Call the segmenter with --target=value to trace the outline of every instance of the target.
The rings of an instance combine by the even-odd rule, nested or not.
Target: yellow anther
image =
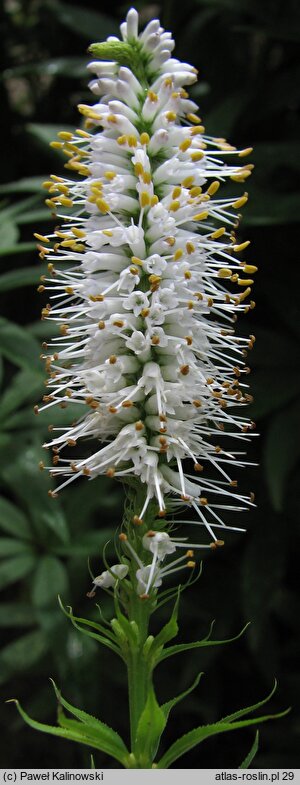
[[[131,274],[134,275],[138,275],[138,269],[136,267],[132,266],[129,269]]]
[[[243,266],[243,272],[250,274],[252,274],[256,273],[258,269],[257,266],[247,264]]]
[[[242,169],[240,173],[236,175],[232,175],[230,178],[232,181],[236,182],[240,183],[239,182],[243,183],[251,174],[252,173],[250,170],[246,169]]]
[[[196,221],[200,221],[205,220],[208,216],[208,212],[204,211],[194,216],[192,220]]]
[[[190,188],[193,184],[195,179],[194,176],[187,176],[182,182],[182,186],[186,188]]]
[[[168,122],[173,122],[175,121],[177,116],[175,112],[173,111],[167,111],[165,115]]]
[[[244,241],[246,242],[239,244],[241,245],[234,245],[233,247],[233,251],[237,253],[241,252],[242,251],[247,247],[249,246],[250,242],[251,241]]]
[[[53,183],[50,181],[45,181],[42,183],[42,187],[48,190],[51,186],[52,188]]]
[[[192,276],[191,272],[188,269],[186,272],[185,270],[184,276],[186,280],[190,280]]]
[[[206,193],[210,195],[211,196],[215,194],[219,189],[220,185],[220,182],[218,181],[213,181],[208,188]]]
[[[191,141],[190,139],[186,139],[180,143],[179,148],[182,152],[186,152],[188,150],[191,145]]]
[[[113,236],[113,232],[110,230],[103,230],[102,233],[106,236],[111,237]]]
[[[72,207],[73,205],[73,201],[65,196],[60,196],[62,197],[59,197],[60,204],[67,207]]]
[[[238,155],[240,157],[245,157],[249,155],[253,152],[253,148],[252,147],[248,147],[239,152]]]
[[[77,108],[82,115],[90,119],[94,119],[99,121],[101,120],[101,116],[94,111],[91,107],[83,104],[79,104]]]
[[[183,250],[180,248],[179,248],[175,251],[174,256],[174,261],[178,261],[183,255]]]
[[[144,208],[150,205],[151,200],[150,197],[149,193],[145,191],[144,191],[140,193],[139,199],[141,207]]]
[[[170,236],[165,238],[165,242],[170,246],[174,246],[175,242],[175,237]]]
[[[62,150],[64,145],[63,144],[63,143],[57,141],[54,141],[50,142],[50,147],[54,149],[58,149]]]
[[[188,561],[186,565],[188,568],[193,569],[195,568],[196,564],[196,562],[194,561]]]
[[[155,285],[155,284],[159,284],[161,281],[161,276],[155,275],[156,274],[151,274],[148,279],[150,284]]]
[[[154,91],[150,90],[149,90],[147,94],[147,96],[151,102],[156,102],[158,101],[158,97],[156,93]]]
[[[220,228],[211,234],[211,238],[214,239],[218,239],[225,234],[226,230],[225,227],[220,227]]]
[[[149,144],[150,140],[148,133],[144,132],[143,132],[140,137],[140,141],[142,145],[146,145]]]
[[[180,186],[176,186],[173,190],[172,194],[172,198],[175,199],[177,199],[181,194],[182,190]]]
[[[232,203],[232,207],[235,209],[239,209],[241,208],[247,203],[248,199],[248,195],[246,192],[244,195],[234,202]]]
[[[131,260],[134,265],[142,266],[143,265],[143,261],[139,258],[135,256],[133,256],[132,255]]]
[[[117,118],[115,114],[111,113],[112,114],[107,115],[107,122],[111,123],[112,124],[116,124],[117,122]]]
[[[96,201],[96,204],[100,212],[101,212],[104,214],[109,212],[110,210],[110,208],[108,204],[104,199],[100,198],[99,197]]]
[[[174,200],[170,205],[169,210],[175,212],[179,209],[180,209],[181,205],[179,200]]]
[[[203,125],[198,125],[190,129],[191,136],[202,135],[205,131],[205,129]]]
[[[76,227],[72,227],[71,230],[75,237],[80,238],[85,238],[86,236],[86,232]]]
[[[151,207],[156,206],[154,205],[158,204],[159,200],[157,195],[153,195],[151,198]]]
[[[142,175],[142,179],[145,184],[150,184],[152,180],[151,178],[151,174],[150,172],[146,172],[144,171]]]
[[[253,279],[244,279],[238,278],[237,283],[240,286],[250,286],[254,283]]]
[[[81,137],[84,138],[90,138],[91,136],[91,134],[90,134],[85,131],[81,129],[76,129],[76,134]]]
[[[194,198],[200,196],[202,193],[202,188],[199,186],[195,186],[190,189],[191,198],[192,197]]]
[[[133,135],[131,135],[127,137],[127,141],[129,146],[132,147],[136,147],[137,145],[137,138]]]
[[[139,177],[143,174],[144,170],[143,166],[139,162],[136,164],[134,164],[134,172],[137,177]]]
[[[123,145],[126,144],[127,140],[126,136],[124,135],[117,137],[117,142],[119,145]]]
[[[101,331],[102,330],[105,328],[105,322],[102,320],[101,319],[98,323],[98,327]]]
[[[187,113],[187,118],[189,122],[197,124],[201,123],[201,118],[197,115],[193,113],[189,113],[188,115]]]
[[[114,179],[116,176],[116,172],[112,171],[107,171],[104,173],[104,177],[110,181]]]
[[[227,278],[232,276],[232,270],[228,268],[220,268],[218,272],[218,277],[221,278]]]
[[[45,236],[38,233],[34,233],[34,237],[42,242],[48,243],[50,242],[49,238],[45,237]]]
[[[187,253],[190,254],[194,252],[195,251],[195,247],[193,243],[189,241],[187,241],[186,246]]]
[[[113,325],[121,328],[124,326],[124,321],[122,320],[115,320],[113,323]]]
[[[54,201],[51,199],[47,199],[46,198],[45,203],[50,209],[56,209],[56,205]]]
[[[252,288],[248,287],[239,295],[238,301],[241,302],[251,293],[251,289]]]
[[[78,173],[83,176],[86,177],[90,175],[91,173],[88,167],[86,166],[80,166],[78,169]]]
[[[71,132],[63,131],[59,131],[57,135],[59,138],[65,141],[70,141],[73,139],[73,135]]]
[[[191,158],[193,162],[196,162],[202,160],[203,156],[204,158],[204,154],[201,150],[191,153]]]

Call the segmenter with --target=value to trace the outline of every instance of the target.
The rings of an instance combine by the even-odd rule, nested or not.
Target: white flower
[[[96,587],[105,588],[114,588],[118,580],[122,580],[128,573],[128,566],[121,564],[115,564],[110,569],[103,572],[98,576],[93,579],[93,583]]]
[[[62,225],[47,237],[39,235],[41,256],[49,261],[49,275],[41,288],[49,290],[52,304],[43,308],[43,317],[58,323],[62,335],[54,341],[46,363],[51,374],[44,408],[72,403],[90,407],[70,428],[54,429],[51,445],[54,451],[53,476],[66,478],[57,491],[81,474],[93,478],[102,473],[118,477],[134,475],[145,485],[144,502],[135,517],[141,521],[153,496],[157,499],[159,514],[164,516],[168,497],[173,496],[173,509],[188,505],[216,542],[215,529],[224,525],[216,509],[243,509],[250,499],[236,494],[229,470],[244,463],[243,453],[225,450],[219,443],[225,434],[243,440],[252,424],[235,411],[250,399],[243,379],[245,355],[254,342],[234,335],[233,324],[238,313],[247,312],[253,304],[247,300],[256,268],[238,260],[247,243],[236,245],[237,212],[248,198],[218,197],[218,187],[227,178],[243,183],[252,170],[240,160],[250,150],[237,150],[223,139],[208,137],[185,88],[197,79],[195,68],[169,56],[175,43],[155,19],[138,35],[138,13],[132,8],[121,26],[122,37],[132,52],[132,69],[120,62],[122,45],[115,37],[109,39],[110,61],[93,61],[88,68],[97,75],[90,85],[97,103],[78,107],[85,119],[85,130],[60,133],[58,145],[66,154],[69,177],[50,176],[48,206],[57,212]],[[95,438],[99,443],[90,456],[73,460],[59,457],[62,448],[76,444],[81,439]],[[156,566],[143,565],[139,579],[149,590]]]

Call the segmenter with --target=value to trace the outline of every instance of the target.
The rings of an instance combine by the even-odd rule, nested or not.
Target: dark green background
[[[196,724],[214,720],[266,695],[277,675],[280,687],[272,703],[273,710],[294,706],[289,717],[263,726],[255,767],[300,767],[299,670],[299,510],[300,396],[298,304],[300,285],[297,223],[300,211],[299,182],[299,75],[300,8],[297,0],[170,0],[159,5],[136,3],[144,21],[158,14],[177,39],[176,55],[199,67],[199,83],[193,90],[208,132],[242,146],[254,145],[255,174],[247,183],[251,197],[238,236],[253,241],[245,257],[259,267],[255,294],[258,308],[239,321],[239,332],[257,334],[257,344],[249,360],[254,372],[251,379],[255,399],[251,413],[262,436],[254,439],[248,458],[261,466],[242,472],[241,488],[256,490],[258,509],[244,518],[249,534],[239,537],[228,534],[225,548],[205,561],[202,579],[182,597],[181,636],[192,641],[206,633],[211,620],[216,618],[215,637],[234,635],[250,619],[251,627],[241,640],[228,646],[187,654],[156,674],[157,697],[164,699],[188,685],[199,670],[206,671],[198,689],[175,712],[166,735],[170,741]],[[84,3],[52,0],[5,0],[1,16],[1,49],[3,76],[0,83],[2,136],[0,255],[2,264],[0,341],[3,359],[0,448],[0,586],[3,590],[0,617],[2,648],[0,655],[2,767],[89,767],[88,752],[74,744],[38,734],[24,726],[13,705],[4,705],[5,698],[18,697],[30,714],[49,723],[55,720],[55,700],[47,678],[52,675],[70,701],[101,717],[128,737],[125,679],[117,660],[72,629],[57,607],[57,593],[84,616],[96,613],[85,595],[90,586],[86,559],[90,556],[94,571],[99,573],[101,548],[120,519],[123,495],[118,485],[101,478],[90,484],[77,483],[54,503],[47,498],[48,478],[36,469],[49,422],[62,422],[66,416],[61,410],[34,417],[31,409],[43,389],[43,370],[39,358],[41,341],[49,334],[49,324],[39,321],[40,301],[36,291],[40,271],[32,236],[33,231],[47,231],[51,225],[39,186],[50,172],[62,172],[62,158],[47,146],[58,130],[79,125],[76,102],[89,99],[85,69],[87,44],[115,32],[128,6],[89,1]],[[183,767],[237,767],[253,742],[253,729],[209,741],[178,764]],[[110,761],[96,754],[96,766],[111,765]]]

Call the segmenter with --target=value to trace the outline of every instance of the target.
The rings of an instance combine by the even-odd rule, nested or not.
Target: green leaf
[[[35,556],[29,555],[22,555],[6,560],[4,563],[0,565],[0,589],[8,586],[27,576],[32,570],[36,562]]]
[[[166,725],[167,718],[163,710],[158,705],[152,684],[149,689],[145,706],[138,723],[136,735],[135,750],[135,754],[139,761],[141,769],[149,767],[149,761],[152,762],[157,750],[161,736]]]
[[[35,224],[39,222],[53,222],[53,217],[50,212],[48,208],[41,207],[35,210],[31,210],[23,213],[15,219],[18,225],[31,224]],[[36,249],[36,243],[35,246]]]
[[[53,141],[57,141],[57,134],[62,130],[61,125],[52,124],[28,123],[25,127],[27,132],[44,145],[49,145]],[[64,125],[64,130],[69,131],[73,133],[75,127]],[[55,150],[56,155],[60,150]],[[71,12],[73,15],[73,8]]]
[[[73,706],[63,698],[54,681],[51,679],[55,692],[56,696],[60,706],[64,707],[67,711],[78,719],[82,724],[83,732],[94,737],[99,743],[99,748],[116,758],[119,762],[124,763],[124,757],[128,755],[128,751],[122,739],[116,731],[95,717]]]
[[[47,178],[46,174],[44,177],[31,177],[21,178],[20,180],[8,183],[0,184],[0,195],[14,194],[13,195],[24,192],[33,193],[41,191],[43,180],[44,182]]]
[[[47,651],[48,647],[46,639],[41,631],[37,630],[29,633],[19,638],[2,649],[0,653],[0,683],[7,681],[15,672],[24,673],[24,667],[29,668],[36,664]]]
[[[157,768],[169,768],[176,760],[203,741],[208,738],[222,733],[248,727],[268,721],[284,717],[289,711],[289,709],[273,715],[266,715],[251,719],[243,720],[231,723],[219,722],[204,726],[200,726],[189,732],[176,741],[163,756],[157,764]]]
[[[296,465],[300,458],[300,446],[299,439],[294,436],[299,433],[300,427],[300,400],[297,401],[276,415],[272,420],[268,429],[264,447],[264,455],[263,459],[271,501],[275,510],[280,513],[284,508],[285,502],[285,495],[288,479],[291,472]]]
[[[256,731],[254,741],[249,752],[245,758],[244,759],[239,768],[243,768],[247,769],[250,765],[256,754],[258,750],[259,742],[259,731]]]
[[[3,274],[0,278],[0,292],[8,291],[12,289],[20,288],[26,286],[37,285],[40,277],[41,270],[36,266],[22,268]]]
[[[104,41],[109,35],[119,35],[119,27],[113,18],[103,13],[99,13],[84,7],[73,6],[71,7],[59,2],[51,3],[51,10],[55,15],[59,22],[71,30],[89,40],[95,40]]]
[[[14,556],[18,554],[32,553],[32,549],[29,544],[21,540],[17,540],[10,538],[0,538],[0,558],[5,558],[9,556]]]
[[[24,513],[9,501],[2,497],[0,497],[0,528],[7,533],[13,536],[27,539],[31,539],[31,532],[29,524]]]
[[[112,637],[111,633],[106,631],[101,634],[94,632],[90,629],[85,629],[85,625],[86,626],[99,629],[101,625],[96,625],[96,623],[92,622],[83,618],[80,618],[73,615],[72,608],[66,609],[59,598],[59,603],[62,610],[64,614],[71,622],[75,628],[80,632],[104,645],[108,648],[113,651],[123,659],[122,651],[118,648],[117,644],[112,641]]]
[[[274,685],[270,693],[265,698],[258,702],[242,709],[234,712],[229,715],[227,715],[218,722],[222,723],[224,722],[226,723],[234,721],[248,714],[252,713],[266,704],[271,699],[275,692],[277,688],[277,682],[275,679]]]
[[[86,68],[88,61],[86,57],[58,57],[54,59],[44,60],[36,63],[32,62],[12,68],[6,69],[5,76],[15,77],[30,74],[36,74],[54,77],[61,76],[70,77],[73,79],[78,79],[86,76]],[[33,180],[38,178],[27,178]],[[46,176],[42,179],[47,180]]]
[[[0,256],[6,256],[18,254],[22,254],[36,250],[36,243],[32,242],[22,242],[15,245],[11,245],[0,248]]]
[[[1,317],[0,320],[0,342],[2,354],[14,364],[24,368],[35,368],[40,371],[40,348],[38,343],[27,330]]]
[[[15,411],[22,404],[32,399],[36,400],[41,394],[43,387],[44,376],[41,371],[39,374],[36,370],[23,370],[15,374],[11,383],[4,393],[0,402],[0,419],[5,419],[11,412]]]
[[[36,621],[35,615],[32,606],[19,602],[14,603],[2,603],[0,606],[0,627],[29,627],[34,625]]]
[[[155,637],[151,645],[148,650],[148,655],[151,660],[156,661],[160,661],[164,658],[162,650],[165,643],[177,636],[178,630],[178,625],[177,620],[178,614],[178,610],[180,595],[180,587],[179,587],[176,601],[173,609],[172,614],[169,620]]]
[[[38,468],[39,462],[44,456],[43,451],[31,444],[24,451],[20,451],[16,454],[15,459],[5,463],[2,467],[1,472],[6,482],[12,490],[24,503],[42,541],[47,541],[47,529],[53,531],[58,539],[65,543],[69,541],[69,532],[66,518],[58,500],[48,498],[48,489],[50,484],[47,472],[41,473]],[[18,482],[14,479],[18,476]]]
[[[32,595],[33,602],[36,607],[43,607],[54,601],[57,603],[57,595],[66,592],[68,584],[68,579],[66,569],[60,560],[55,557],[50,555],[40,557],[35,575],[33,580]]]
[[[219,640],[211,640],[209,636],[199,641],[188,643],[180,644],[168,647],[160,654],[159,659],[160,662],[167,658],[176,654],[184,652],[193,649],[211,646],[215,646],[222,645],[233,642],[237,640],[243,635],[249,624],[247,624],[237,635],[229,639]]]
[[[0,250],[8,246],[14,245],[18,242],[19,234],[17,227],[14,223],[4,220],[3,221],[0,227]]]
[[[195,679],[191,686],[181,693],[176,696],[172,699],[162,705],[161,708],[164,713],[166,720],[167,720],[170,712],[175,705],[180,702],[194,690],[198,685],[203,674],[203,672],[200,672]]]

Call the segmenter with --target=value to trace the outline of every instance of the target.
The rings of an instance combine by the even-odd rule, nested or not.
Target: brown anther
[[[71,462],[70,465],[71,470],[75,473],[79,471],[78,467],[77,466],[74,462]]]
[[[194,401],[193,399],[193,404],[195,407],[196,408],[200,408],[202,405],[201,401],[197,399],[195,399]]]
[[[159,518],[164,518],[166,515],[166,510],[159,510],[158,515]]]
[[[199,501],[202,506],[206,506],[208,503],[208,499],[205,497],[200,497]]]
[[[58,496],[58,494],[54,491],[50,489],[49,491],[48,489],[48,496],[51,498],[57,498]]]
[[[123,532],[122,531],[119,535],[119,540],[124,542],[128,539],[126,534]]]
[[[185,376],[189,374],[190,369],[188,364],[181,366],[180,371],[181,374]]]
[[[231,480],[230,482],[230,486],[233,487],[237,487],[238,485],[238,481],[236,480]]]
[[[152,530],[151,530],[149,530],[146,534],[146,536],[152,538],[154,535],[155,537],[156,531]]]
[[[115,474],[115,468],[113,467],[109,467],[111,468],[108,468],[106,472],[106,476],[110,478],[113,478]]]
[[[218,445],[215,447],[215,452],[218,454],[222,452],[222,448]]]
[[[105,328],[105,322],[102,320],[101,319],[98,323],[98,328],[102,330],[103,329]]]
[[[155,335],[151,338],[151,341],[152,345],[159,345],[160,341],[160,340],[159,336]]]
[[[121,328],[124,326],[124,321],[122,320],[117,320],[113,322],[113,325]]]
[[[108,409],[108,410],[111,414],[115,414],[117,412],[117,408],[113,406],[109,406]]]
[[[90,598],[94,598],[96,596],[96,592],[92,590],[86,593],[86,597],[92,599]]]
[[[54,455],[52,459],[52,462],[54,466],[58,464],[59,462],[59,455]]]
[[[149,315],[150,311],[150,309],[148,308],[144,308],[143,310],[142,308],[141,315],[144,319],[145,318]]]
[[[137,525],[138,526],[143,524],[143,520],[141,519],[136,515],[133,516],[133,521],[134,525]]]
[[[167,422],[167,417],[165,415],[161,414],[159,416],[160,421],[163,422]]]
[[[185,502],[189,502],[190,501],[190,497],[187,495],[182,494],[180,498],[181,498],[181,500]]]
[[[195,463],[194,466],[194,470],[197,472],[202,472],[203,470],[203,466],[201,464],[197,463]]]
[[[188,558],[193,558],[194,554],[194,551],[190,549],[186,552],[185,556]]]
[[[255,499],[255,495],[252,491],[250,494],[250,502],[253,503],[254,503]]]
[[[140,595],[139,594],[139,598],[142,600],[146,600],[149,599],[149,594],[145,594],[147,593]]]
[[[109,358],[109,363],[111,364],[115,364],[117,361],[117,357],[115,355],[111,355]]]
[[[39,414],[39,409],[38,405],[35,405],[34,408],[34,414],[37,415]]]
[[[68,439],[67,442],[68,446],[75,447],[77,444],[76,440],[72,439]]]
[[[40,470],[43,471],[45,467],[45,465],[43,461],[40,461],[38,465]]]
[[[162,445],[166,445],[167,443],[167,441],[165,437],[161,436],[159,438],[159,443]]]
[[[135,425],[135,430],[138,431],[142,431],[144,428],[144,423],[143,425],[142,421],[137,421]]]
[[[191,346],[193,342],[193,338],[190,336],[185,336],[185,340],[188,346]]]
[[[187,306],[188,309],[191,310],[193,309],[195,304],[194,303],[193,301],[188,301]]]

